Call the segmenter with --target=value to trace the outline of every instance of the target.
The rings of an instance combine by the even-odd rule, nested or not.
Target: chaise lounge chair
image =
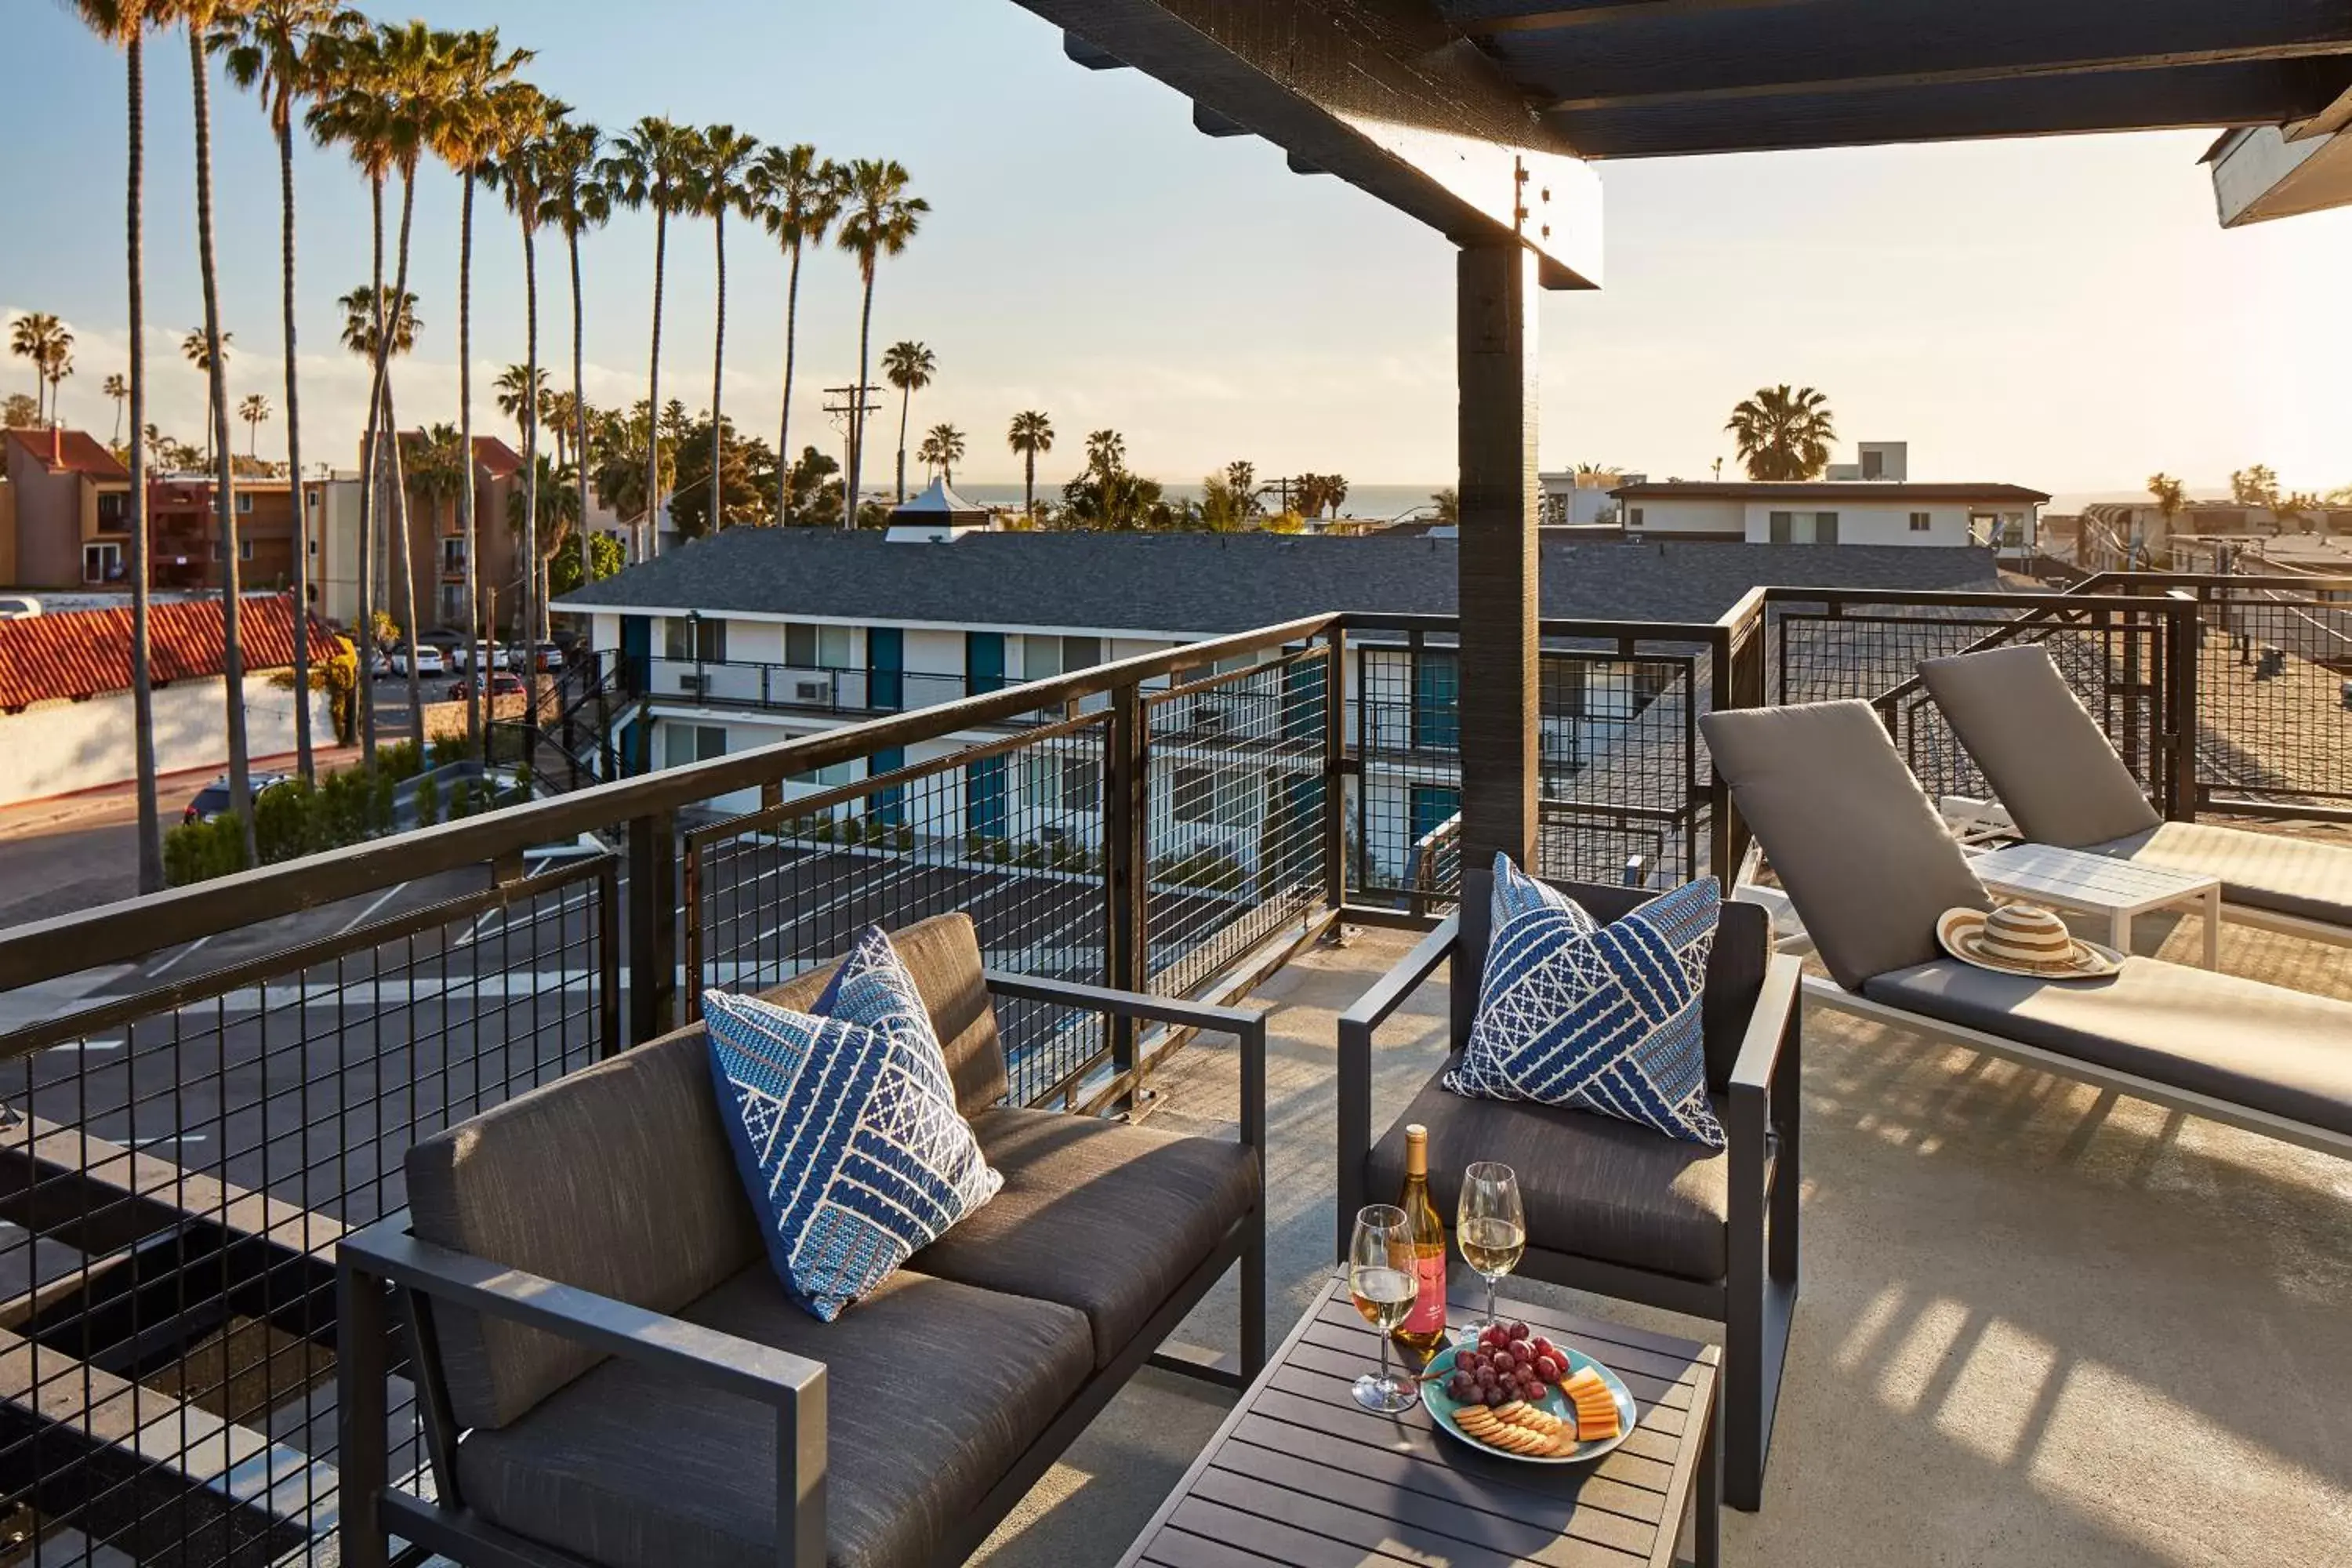
[[[2352,1157],[2352,1003],[2294,992],[2243,978],[2128,956],[2117,975],[2099,981],[2043,981],[1993,973],[1946,956],[1935,936],[1938,915],[1954,907],[1990,908],[1992,901],[1866,703],[1850,701],[1706,714],[1699,720],[1717,767],[1769,858],[1832,979],[1806,978],[1805,994],[1824,1005],[2327,1152]]]
[[[2219,879],[2227,918],[2337,944],[2352,944],[2352,850],[2224,826],[2163,820],[2042,647],[2020,645],[1921,663],[1921,680],[2026,840]]]

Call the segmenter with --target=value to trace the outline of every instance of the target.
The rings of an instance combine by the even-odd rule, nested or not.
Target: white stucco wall
[[[44,704],[0,719],[0,805],[131,781],[135,775],[131,697],[121,692],[81,701]],[[182,681],[157,689],[152,694],[158,772],[164,773],[226,765],[227,753],[223,682],[214,679]],[[268,675],[255,675],[245,681],[248,753],[256,759],[290,753],[295,748],[295,692],[277,689]],[[334,744],[325,693],[311,693],[314,745]],[[167,817],[175,821],[180,801],[163,802]]]
[[[1969,520],[1972,513],[2010,516],[2029,523],[2035,509],[2014,501],[1971,503],[1895,499],[1874,504],[1859,504],[1852,500],[1663,498],[1629,502],[1626,524],[1629,538],[1694,536],[1738,537],[1757,544],[1772,542],[1771,516],[1778,510],[1791,513],[1791,542],[1814,543],[1817,513],[1832,512],[1837,515],[1837,543],[1958,548],[1969,544]],[[1927,530],[1914,532],[1910,525],[1913,512],[1927,514]],[[1642,514],[1638,526],[1632,516],[1636,510]]]

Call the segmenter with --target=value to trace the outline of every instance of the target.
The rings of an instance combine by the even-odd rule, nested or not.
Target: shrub
[[[435,770],[471,761],[471,752],[468,741],[464,736],[446,736],[433,742],[429,752],[429,767]]]
[[[168,829],[163,837],[163,856],[167,882],[173,886],[184,886],[247,869],[240,819],[226,815],[208,822],[184,823]]]
[[[438,780],[429,773],[420,781],[415,798],[417,825],[421,827],[433,826],[439,818],[440,798]]]
[[[298,777],[262,792],[254,801],[255,830],[257,852],[262,864],[272,864],[296,858],[329,845],[320,833],[320,817],[317,791],[309,781]]]

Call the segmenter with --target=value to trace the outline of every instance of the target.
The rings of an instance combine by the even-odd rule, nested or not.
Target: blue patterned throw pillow
[[[1597,929],[1598,922],[1567,894],[1521,871],[1507,852],[1497,852],[1493,865],[1493,892],[1490,903],[1490,931],[1497,936],[1520,916],[1536,911],[1551,911],[1560,915],[1562,926],[1585,935]],[[1520,1099],[1501,1069],[1500,1059],[1486,1053],[1466,1053],[1448,1079],[1448,1087],[1468,1097],[1505,1100]]]
[[[770,1257],[790,1295],[825,1322],[884,1282],[906,1259],[995,1195],[1001,1185],[944,1085],[937,1042],[905,1031],[792,1012],[752,998],[712,991],[702,997],[711,1071],[740,1173],[754,1202]]]
[[[1601,928],[1585,911],[1542,908],[1524,910],[1493,933],[1469,1043],[1445,1087],[1468,1097],[1528,1100],[1611,1115],[1716,1149],[1726,1145],[1724,1131],[1707,1102],[1701,1013],[1705,971],[1720,916],[1719,889],[1709,879],[1677,889]]]
[[[927,1065],[937,1065],[939,1088],[952,1104],[957,1097],[943,1051],[917,984],[883,928],[870,925],[838,965],[810,1012],[818,1016],[856,1024],[871,1029],[906,1034],[929,1048],[919,1052]]]

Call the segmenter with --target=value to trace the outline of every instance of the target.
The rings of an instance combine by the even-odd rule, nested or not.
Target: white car
[[[419,645],[415,652],[415,673],[421,677],[437,677],[446,673],[446,666],[440,649],[431,645]],[[392,657],[392,665],[394,672],[404,677],[410,673],[408,649],[403,647],[395,650]]]
[[[0,595],[0,620],[16,620],[37,618],[43,614],[42,603],[37,598],[21,595]]]
[[[471,650],[462,646],[451,650],[450,666],[454,671],[471,673],[478,667],[497,671],[513,667],[514,652],[507,644],[477,644]]]

